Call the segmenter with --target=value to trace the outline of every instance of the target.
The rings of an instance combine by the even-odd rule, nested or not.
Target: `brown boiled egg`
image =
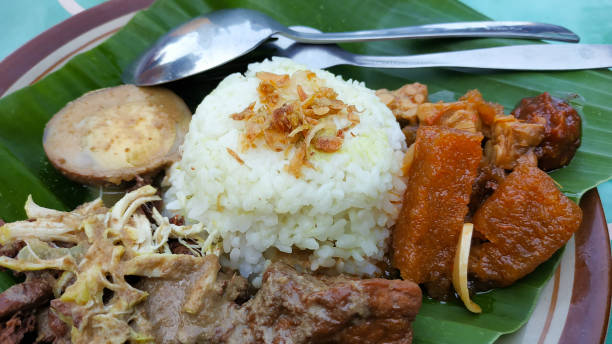
[[[138,175],[151,174],[179,159],[179,148],[188,129],[191,113],[184,101],[172,92],[163,88],[137,87],[133,85],[123,85],[89,92],[67,105],[51,118],[44,129],[43,144],[46,154],[53,165],[69,178],[79,182],[91,184],[116,184],[134,179]]]

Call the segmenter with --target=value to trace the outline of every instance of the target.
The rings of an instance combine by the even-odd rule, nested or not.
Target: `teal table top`
[[[581,43],[603,43],[612,44],[612,22],[609,17],[612,12],[612,0],[583,0],[579,1],[537,0],[501,0],[497,1],[483,0],[461,0],[467,5],[495,20],[518,20],[547,22],[560,24],[577,33],[581,38]],[[0,6],[0,31],[2,35],[0,46],[0,60],[43,31],[81,11],[101,3],[106,0],[20,0],[18,1],[1,1]],[[605,211],[609,228],[612,228],[612,180],[599,186],[599,191]],[[612,339],[609,334],[606,343],[612,344]],[[608,332],[612,334],[612,321]]]

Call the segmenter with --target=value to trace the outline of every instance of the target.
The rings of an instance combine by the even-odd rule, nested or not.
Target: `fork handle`
[[[563,27],[555,25],[542,23],[503,21],[482,21],[478,22],[464,22],[448,23],[413,26],[386,29],[331,33],[313,33],[299,32],[291,29],[283,30],[281,34],[295,41],[306,43],[315,43],[322,44],[397,39],[468,37],[485,37],[508,38],[538,39],[571,42],[578,42],[579,38],[575,33]]]

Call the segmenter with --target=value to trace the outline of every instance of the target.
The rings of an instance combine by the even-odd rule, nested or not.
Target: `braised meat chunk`
[[[48,306],[49,300],[53,297],[52,284],[47,279],[43,278],[44,273],[32,272],[27,272],[27,278],[24,282],[14,285],[0,293],[0,343],[20,343],[33,341],[37,336],[36,332],[41,333],[41,327],[37,320],[37,314],[38,308]],[[54,340],[55,336],[49,338]]]
[[[38,311],[36,318],[37,335],[36,339],[36,343],[42,343],[65,344],[71,343],[70,336],[70,327],[58,317],[55,312],[51,311],[49,306]]]
[[[36,308],[48,302],[53,295],[52,292],[52,286],[46,281],[42,279],[33,279],[12,286],[0,294],[0,319],[6,318],[19,311],[24,311]]]
[[[234,301],[247,290],[247,281],[242,277],[220,273],[218,260],[216,256],[210,255],[205,257],[196,257],[186,256],[182,265],[186,265],[184,269],[162,278],[152,278],[144,279],[138,284],[138,288],[148,293],[147,299],[137,307],[137,312],[141,312],[148,323],[143,326],[151,331],[157,343],[184,343],[211,342],[224,342],[234,326],[240,324],[238,304]]]
[[[411,325],[421,305],[421,291],[417,285],[409,281],[376,279],[352,279],[341,276],[329,277],[298,273],[286,264],[276,263],[270,266],[265,273],[262,287],[253,300],[246,304],[247,323],[256,342],[287,343],[411,343],[412,339]]]
[[[537,266],[551,257],[553,253],[566,243],[581,223],[582,213],[579,207],[559,191],[551,177],[525,158],[485,202],[475,214],[473,220],[475,228],[487,241],[479,245],[473,246],[470,255],[469,271],[474,277],[490,286],[500,287],[509,285],[533,271]]]
[[[467,207],[478,167],[482,156],[481,141],[483,137],[480,133],[471,133],[467,131],[440,127],[421,126],[418,130],[414,150],[414,159],[408,174],[408,185],[405,193],[403,206],[394,231],[392,244],[393,252],[393,265],[399,269],[403,278],[418,283],[431,282],[427,285],[430,296],[444,297],[450,289],[450,276],[458,238],[468,211]]]
[[[536,97],[530,98],[524,98],[512,113],[517,119],[536,124],[544,125],[545,129],[544,137],[542,141],[534,151],[538,157],[540,168],[546,171],[552,170],[568,165],[580,145],[581,127],[581,119],[574,108],[567,103],[559,99],[553,97],[548,93],[544,93]]]
[[[36,329],[36,317],[33,311],[20,312],[11,315],[13,316],[5,322],[0,324],[0,343],[7,344],[18,344],[23,342],[25,338],[29,338]]]
[[[252,299],[244,303],[238,302],[246,294],[247,282],[241,277],[221,272],[215,256],[206,256],[193,272],[185,272],[172,278],[156,278],[144,280],[139,287],[148,292],[150,296],[138,307],[154,334],[156,343],[313,343],[410,343],[412,337],[411,324],[421,304],[421,291],[417,285],[408,281],[376,279],[352,279],[341,276],[331,277],[300,273],[284,263],[274,263],[265,271],[262,287]],[[195,300],[201,300],[198,307],[193,307]],[[208,281],[204,285],[197,281]]]

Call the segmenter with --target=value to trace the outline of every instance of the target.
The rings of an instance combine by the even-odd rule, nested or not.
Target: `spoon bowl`
[[[154,85],[180,79],[224,64],[251,51],[268,39],[273,34],[278,32],[283,28],[275,21],[270,21],[269,17],[259,12],[243,9],[213,11],[205,16],[198,17],[174,29],[162,37],[125,71],[123,78],[125,82],[140,85]]]
[[[495,37],[544,39],[577,42],[579,38],[574,33],[562,27],[554,25],[524,22],[475,22],[436,24],[386,29],[331,33],[309,32],[300,32],[286,27],[261,12],[245,9],[227,9],[209,13],[191,20],[167,33],[125,70],[122,77],[125,83],[140,85],[155,85],[181,79],[214,68],[233,60],[253,50],[276,33],[298,42],[323,44],[390,39],[415,38],[468,37]]]

